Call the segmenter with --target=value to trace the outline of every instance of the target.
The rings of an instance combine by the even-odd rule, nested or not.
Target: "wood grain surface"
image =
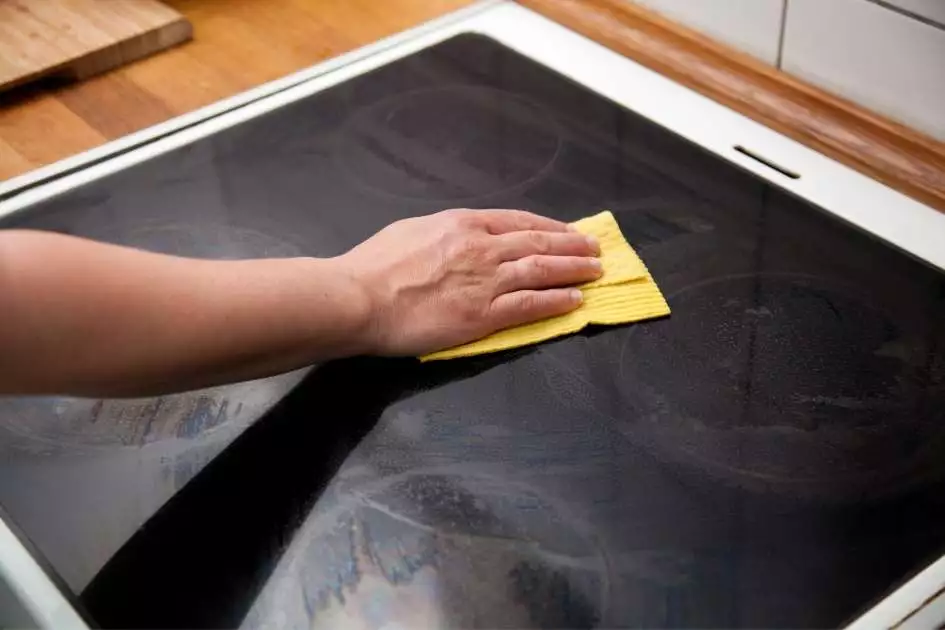
[[[0,96],[0,181],[211,103],[470,4],[470,0],[294,0],[169,0],[195,27],[195,41],[78,84],[55,89],[26,87]],[[945,144],[789,76],[699,34],[623,0],[519,0],[523,4],[809,146],[938,209],[945,210]]]
[[[190,23],[180,13],[156,0],[3,0],[0,4],[0,92],[48,75],[76,79],[81,79],[97,74],[178,44],[190,38],[192,31]]]
[[[177,116],[412,27],[470,4],[471,0],[168,0],[164,2],[184,15],[194,26],[194,41],[75,84],[55,86],[32,84],[0,94],[0,181],[97,146],[121,136]],[[90,0],[103,3],[117,0]]]
[[[522,4],[604,45],[863,173],[940,210],[945,211],[945,144],[792,77],[752,58],[625,0],[519,0]]]

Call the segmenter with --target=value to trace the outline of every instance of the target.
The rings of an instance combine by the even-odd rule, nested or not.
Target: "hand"
[[[581,304],[581,291],[568,287],[600,277],[599,247],[595,239],[576,232],[563,223],[523,211],[509,210],[448,210],[430,216],[408,219],[392,224],[335,261],[350,278],[365,291],[371,319],[363,348],[367,353],[387,355],[419,355],[475,340],[498,330],[565,313]]]

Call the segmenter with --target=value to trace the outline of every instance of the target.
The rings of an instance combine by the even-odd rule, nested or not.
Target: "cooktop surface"
[[[129,401],[41,398],[0,400],[0,502],[97,622],[105,626],[282,626],[324,628],[522,627],[836,627],[852,619],[945,550],[945,276],[483,36],[464,35],[9,216],[1,226],[49,229],[191,257],[336,256],[392,221],[455,206],[524,208],[568,221],[610,208],[669,299],[674,314],[661,321],[603,329],[492,356],[420,365],[416,360],[351,359],[272,379],[173,396]]]

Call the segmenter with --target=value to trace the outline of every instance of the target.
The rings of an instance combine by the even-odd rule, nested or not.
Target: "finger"
[[[527,289],[542,289],[579,284],[597,279],[602,273],[601,261],[597,258],[573,256],[546,256],[538,255],[500,264],[497,271],[497,290],[500,294]]]
[[[530,230],[514,232],[495,236],[493,240],[500,259],[504,261],[515,260],[529,256],[536,255],[582,256],[595,256],[599,254],[599,244],[596,238],[576,232],[568,232],[560,233]]]
[[[563,314],[572,311],[580,305],[583,299],[581,291],[574,288],[569,289],[525,290],[502,294],[493,300],[490,312],[490,322],[496,330],[512,327]]]
[[[537,230],[551,232],[566,232],[571,229],[566,223],[521,210],[487,209],[475,211],[479,218],[488,232],[492,234],[499,234],[527,230]]]

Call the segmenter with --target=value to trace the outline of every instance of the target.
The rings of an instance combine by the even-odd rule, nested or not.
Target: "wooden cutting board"
[[[190,39],[192,35],[192,25],[178,12],[155,0],[0,0],[0,91],[46,76],[82,79],[151,54]]]

